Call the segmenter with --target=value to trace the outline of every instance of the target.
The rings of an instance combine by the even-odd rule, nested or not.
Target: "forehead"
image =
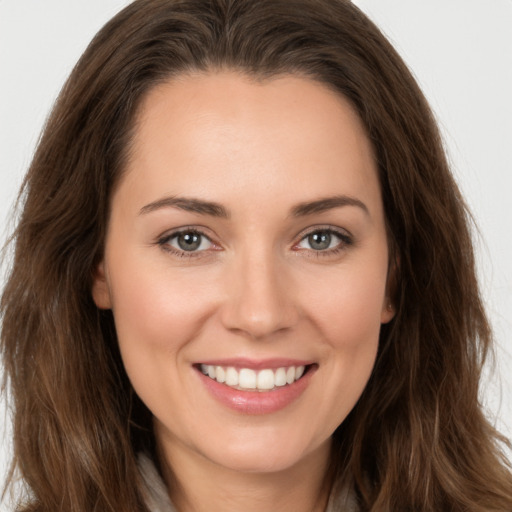
[[[296,196],[318,193],[324,195],[341,180],[351,193],[366,195],[372,191],[380,194],[372,148],[361,121],[348,100],[321,83],[299,76],[285,75],[262,81],[234,72],[225,71],[184,75],[158,85],[147,94],[139,109],[130,159],[127,166],[125,180],[137,188],[140,196],[144,190],[169,194],[193,189],[195,195],[213,193],[224,185],[251,196],[267,191],[286,188],[287,196],[298,201],[311,199]]]
[[[287,74],[265,79],[260,79],[235,71],[185,73],[156,86],[145,95],[138,111],[136,126],[136,142],[140,142],[148,130],[163,129],[160,133],[165,136],[165,129],[171,127],[174,118],[176,128],[182,127],[172,135],[178,138],[190,125],[178,125],[184,121],[192,122],[195,128],[211,128],[213,124],[216,131],[225,130],[251,124],[259,132],[251,134],[259,139],[263,136],[267,138],[292,135],[310,123],[312,129],[302,135],[303,140],[309,140],[322,129],[321,137],[326,138],[331,134],[336,138],[341,132],[333,133],[335,129],[340,130],[347,142],[360,144],[366,136],[361,120],[355,110],[346,98],[326,85],[307,77]],[[287,130],[283,134],[282,127],[287,124]],[[260,130],[263,124],[266,129],[263,134]]]

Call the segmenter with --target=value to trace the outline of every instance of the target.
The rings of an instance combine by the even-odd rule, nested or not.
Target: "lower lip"
[[[298,380],[291,384],[281,387],[277,387],[268,391],[245,391],[232,388],[224,384],[222,384],[198,371],[198,374],[209,393],[218,401],[229,408],[243,414],[260,415],[273,413],[282,410],[295,401],[303,394],[310,382],[316,366],[313,366]]]

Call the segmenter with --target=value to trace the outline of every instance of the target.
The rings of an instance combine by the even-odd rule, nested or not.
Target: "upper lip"
[[[196,365],[219,366],[223,367],[246,368],[255,370],[270,369],[277,369],[282,367],[301,366],[307,366],[313,364],[314,362],[310,360],[304,360],[288,358],[248,359],[250,358],[228,358],[224,359],[211,359],[199,361]]]

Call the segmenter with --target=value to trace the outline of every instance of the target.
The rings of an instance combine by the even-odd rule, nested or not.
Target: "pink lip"
[[[299,398],[307,388],[318,366],[314,365],[304,374],[304,376],[292,384],[275,388],[269,391],[245,391],[234,389],[224,384],[219,383],[215,380],[205,375],[197,368],[197,374],[208,392],[219,402],[223,405],[235,411],[243,414],[260,415],[273,413],[283,409]],[[221,364],[217,360],[215,365],[224,366],[236,366],[232,363],[227,365]],[[275,368],[285,366],[295,366],[288,364],[281,364]],[[242,366],[246,368],[254,368],[254,366]],[[272,368],[275,366],[263,366],[266,368]]]

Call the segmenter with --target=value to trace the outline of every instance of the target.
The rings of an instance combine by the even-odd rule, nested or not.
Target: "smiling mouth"
[[[212,379],[233,389],[244,391],[265,392],[270,391],[288,386],[299,380],[310,370],[313,365],[289,366],[272,369],[268,368],[259,370],[254,370],[250,368],[236,368],[229,366],[218,366],[201,364],[197,367],[202,373]]]

